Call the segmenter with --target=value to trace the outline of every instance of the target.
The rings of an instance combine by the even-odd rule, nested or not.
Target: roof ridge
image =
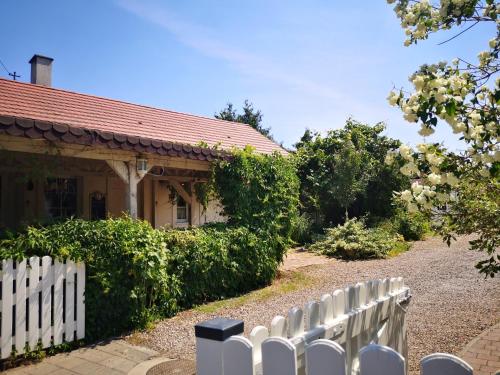
[[[87,94],[69,90],[45,86],[31,83],[11,80],[1,77],[0,76],[0,81],[4,81],[9,84],[16,84],[25,86],[30,87],[34,87],[45,90],[67,93],[80,96],[96,98],[97,99],[139,107],[150,109],[158,111],[166,112],[183,115],[191,117],[195,117],[216,122],[223,122],[231,124],[240,125],[244,125],[248,126],[256,131],[258,131],[252,127],[248,124],[239,122],[231,121],[220,119],[194,114],[162,108],[155,107],[148,105],[134,103],[127,101],[115,99],[97,95],[91,94]]]

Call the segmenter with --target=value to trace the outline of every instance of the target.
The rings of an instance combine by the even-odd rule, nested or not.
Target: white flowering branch
[[[435,209],[444,205],[458,208],[462,204],[456,190],[471,192],[461,187],[465,184],[486,186],[488,192],[498,189],[500,169],[500,149],[499,144],[500,122],[500,15],[500,3],[493,0],[445,0],[432,4],[427,0],[387,0],[391,4],[396,3],[394,9],[407,36],[405,46],[416,44],[418,40],[427,39],[429,34],[468,22],[472,24],[442,44],[458,37],[480,22],[496,22],[496,36],[488,42],[489,49],[479,53],[477,64],[458,58],[450,63],[443,62],[423,66],[410,77],[413,91],[393,90],[388,97],[389,104],[401,108],[406,121],[420,125],[419,135],[426,137],[434,133],[437,126],[445,123],[469,146],[463,155],[458,155],[448,152],[438,145],[418,144],[416,151],[403,144],[397,152],[406,163],[400,168],[402,173],[415,179],[410,189],[396,194],[411,212],[418,210],[445,216],[442,222],[452,223],[457,233],[481,230],[481,225],[472,224],[463,219],[463,210],[453,209],[444,212]],[[496,259],[489,259],[482,271],[488,273],[500,272],[500,256]],[[486,246],[490,254],[492,244],[500,242],[499,229],[487,233],[492,237],[476,247]],[[500,215],[499,199],[495,199],[492,206],[496,215]],[[387,154],[386,163],[393,163],[395,154]],[[464,223],[461,228],[458,217],[469,225],[467,231]],[[500,192],[489,196],[500,196]],[[487,238],[482,232],[481,238]]]

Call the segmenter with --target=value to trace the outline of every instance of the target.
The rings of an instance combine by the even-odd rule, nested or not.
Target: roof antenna
[[[20,78],[21,76],[16,74],[15,70],[13,73],[8,73],[10,77],[11,76],[12,76],[14,81],[16,81],[16,78]]]
[[[13,77],[13,80],[16,81],[16,78],[20,78],[21,76],[16,74],[18,73],[14,71],[13,73],[10,72],[2,61],[0,59],[0,63],[4,69],[8,74],[9,76]]]

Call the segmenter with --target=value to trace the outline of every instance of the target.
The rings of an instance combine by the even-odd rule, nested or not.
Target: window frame
[[[189,210],[190,206],[189,203],[184,200],[181,196],[177,196],[176,205],[176,223],[179,224],[188,224],[189,222]],[[185,218],[179,218],[179,209],[181,209],[185,210]],[[183,202],[182,206],[181,204],[180,206],[179,202]]]
[[[47,218],[51,220],[62,220],[67,219],[71,217],[79,217],[80,215],[81,202],[80,201],[80,194],[82,190],[82,186],[81,179],[75,176],[69,176],[59,175],[55,176],[46,178],[41,190],[42,195],[44,204],[44,212]],[[53,216],[51,202],[48,196],[50,192],[47,188],[51,180],[55,180],[58,187],[60,180],[73,180],[75,190],[73,194],[74,198],[74,206],[72,214],[68,215],[61,215],[61,211],[58,216]],[[56,208],[62,211],[68,211],[68,207],[61,208],[63,206]],[[59,194],[64,191],[60,190]]]

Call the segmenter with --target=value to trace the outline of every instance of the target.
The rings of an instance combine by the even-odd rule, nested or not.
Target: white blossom
[[[400,193],[401,200],[408,202],[412,200],[413,199],[413,195],[412,194],[409,190],[406,190]]]
[[[437,174],[433,173],[432,173],[427,176],[427,177],[429,181],[432,185],[436,185],[441,183],[441,176]]]
[[[420,194],[422,192],[423,188],[423,186],[418,182],[413,182],[411,186],[412,191],[416,194]]]
[[[424,125],[422,125],[418,133],[422,136],[424,136],[424,137],[432,135],[435,132],[434,129],[428,126]]]
[[[448,172],[446,175],[446,180],[447,184],[453,187],[458,185],[459,181],[459,180],[452,172]]]

